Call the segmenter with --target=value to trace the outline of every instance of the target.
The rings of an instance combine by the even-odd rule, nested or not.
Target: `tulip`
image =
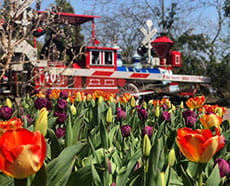
[[[45,136],[47,132],[48,126],[48,112],[46,108],[45,107],[40,110],[39,111],[37,118],[36,118],[34,131],[38,131],[37,130],[39,131]]]
[[[171,119],[171,115],[170,112],[164,111],[163,110],[162,115],[163,120],[168,121],[172,120]]]
[[[178,129],[176,141],[179,148],[183,155],[189,160],[193,162],[197,162],[204,163],[208,162],[213,156],[213,155],[224,147],[225,143],[225,139],[223,135],[219,136],[220,135],[213,135],[210,129],[201,129],[193,130],[190,128],[180,128],[182,129]]]
[[[224,107],[216,107],[215,112],[218,116],[223,117],[224,113],[226,112],[226,108]]]
[[[155,108],[155,117],[159,118],[160,116],[160,106],[158,104]]]
[[[76,115],[77,111],[75,106],[73,105],[75,104],[71,104],[70,109],[72,115]]]
[[[76,97],[76,102],[81,102],[82,101],[82,97],[80,92],[77,92]]]
[[[204,96],[199,96],[190,98],[186,101],[186,105],[190,108],[194,109],[202,107],[206,100]]]
[[[0,136],[8,130],[10,130],[15,129],[13,130],[20,128],[22,128],[23,124],[21,120],[18,118],[14,117],[7,121],[0,121]]]
[[[112,123],[113,120],[112,109],[113,108],[109,107],[106,114],[106,120],[108,123]]]
[[[195,125],[197,120],[196,117],[190,116],[189,115],[186,119],[186,126],[191,127],[191,128]]]
[[[211,129],[212,127],[216,127],[216,128],[220,127],[221,124],[223,119],[219,116],[213,113],[209,114],[207,114],[203,115],[200,119],[200,121],[205,128],[207,129]]]
[[[57,103],[57,107],[62,110],[67,108],[67,101],[64,99],[59,99]]]
[[[39,131],[35,132],[32,132],[26,129],[20,129],[8,131],[3,134],[0,139],[0,170],[5,174],[14,178],[21,179],[25,178],[37,172],[42,167],[44,160],[46,156],[46,143],[43,135]]]
[[[98,104],[102,104],[104,100],[105,99],[101,96],[99,96],[98,100]]]
[[[184,102],[182,100],[179,106],[181,109],[184,109]]]
[[[153,127],[151,126],[145,126],[142,131],[142,134],[145,135],[147,134],[150,138],[151,137],[153,133]]]
[[[0,109],[0,117],[5,120],[6,120],[10,119],[13,113],[13,109],[9,107],[5,106],[2,106]]]
[[[67,116],[65,112],[54,112],[54,116],[57,117],[58,117],[56,121],[57,124],[61,124],[64,123],[65,119],[66,121]]]
[[[47,107],[46,105],[47,110],[52,110],[53,108],[53,104],[51,100],[49,98],[47,101]]]
[[[143,154],[146,158],[147,157],[150,155],[151,147],[151,142],[147,134],[144,136],[143,145]]]
[[[34,101],[34,105],[36,109],[40,109],[47,106],[47,100],[48,99],[44,98],[40,97],[42,98],[38,98]]]
[[[122,120],[126,118],[126,112],[124,110],[123,111],[121,107],[119,107],[115,110],[117,110],[117,120],[121,121]]]
[[[195,124],[197,119],[196,118],[197,116],[195,112],[190,110],[187,110],[182,113],[183,117],[185,120],[186,126],[191,127],[193,127]]]
[[[133,95],[131,98],[131,101],[130,102],[132,107],[134,108],[136,105],[136,101]]]
[[[63,99],[67,99],[68,97],[68,92],[66,91],[61,91],[60,93],[60,97]]]
[[[196,113],[194,111],[190,110],[187,110],[182,113],[182,114],[185,119],[189,116],[196,117]]]
[[[11,100],[8,98],[5,100],[5,105],[8,107],[12,108],[13,105]]]
[[[173,166],[176,160],[175,149],[174,148],[170,150],[168,157],[168,162],[169,166]]]
[[[124,125],[120,126],[120,129],[123,137],[127,137],[130,136],[131,130],[132,129],[131,126],[127,125]]]
[[[27,114],[28,115],[22,115],[21,118],[22,120],[27,122],[27,125],[31,125],[33,121],[33,119],[31,115]]]
[[[52,94],[55,92],[50,89],[49,88],[46,92],[46,98],[52,98],[54,96]]]
[[[230,173],[230,165],[228,161],[220,158],[218,158],[217,160],[216,158],[215,164],[218,164],[218,166],[220,174],[221,177],[228,176]]]
[[[58,139],[59,138],[60,138],[64,136],[66,132],[66,129],[64,128],[60,128],[56,129],[55,133]]]
[[[143,108],[138,108],[140,109],[137,109],[139,119],[142,121],[146,121],[148,116],[148,114],[147,110]]]

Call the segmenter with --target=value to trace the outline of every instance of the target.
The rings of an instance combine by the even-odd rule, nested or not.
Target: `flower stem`
[[[14,181],[14,185],[17,186],[27,186],[27,178],[21,179],[19,179],[15,178]]]
[[[202,186],[203,184],[203,178],[202,171],[199,176],[199,181],[198,186]]]

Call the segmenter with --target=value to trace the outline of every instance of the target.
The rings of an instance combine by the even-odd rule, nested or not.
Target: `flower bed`
[[[223,121],[223,115],[227,109],[216,105],[206,105],[204,96],[198,96],[190,99],[186,102],[176,106],[171,103],[169,99],[151,100],[147,103],[143,102],[138,104],[134,97],[128,94],[119,97],[99,91],[92,94],[85,94],[81,92],[63,92],[56,89],[45,93],[37,92],[33,95],[22,98],[18,106],[9,99],[5,99],[0,108],[0,180],[6,185],[27,185],[45,185],[52,186],[65,185],[70,186],[85,185],[115,185],[119,186],[130,185],[153,185],[162,186],[166,185],[173,186],[184,185],[192,186],[197,185],[201,186],[226,185],[230,184],[229,177],[230,169],[229,158],[229,148],[230,126],[227,120]]]

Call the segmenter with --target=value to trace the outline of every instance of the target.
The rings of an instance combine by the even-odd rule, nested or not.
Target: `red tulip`
[[[36,132],[32,132],[26,129],[21,128],[14,130],[10,130],[4,133],[0,138],[0,170],[7,175],[16,178],[20,179],[25,178],[35,173],[40,169],[43,164],[46,154],[46,144],[44,136],[38,131]]]
[[[180,128],[182,129],[178,129],[177,134],[177,139],[176,137],[177,144],[180,150],[185,157],[190,161],[203,163],[207,162],[212,158],[214,154],[224,147],[225,143],[225,139],[223,135],[219,136],[220,135],[213,135],[211,131],[208,129],[201,129],[193,130],[190,128]]]
[[[188,99],[186,102],[186,104],[189,108],[193,108],[194,109],[202,107],[206,100],[204,96],[196,96],[198,97],[193,97]]]
[[[0,136],[5,132],[8,130],[17,129],[17,128],[21,128],[23,125],[22,121],[18,118],[14,117],[7,121],[0,121]]]

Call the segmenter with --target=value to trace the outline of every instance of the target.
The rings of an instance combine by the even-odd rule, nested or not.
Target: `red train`
[[[159,58],[155,58],[155,68],[139,68],[123,66],[120,62],[121,58],[119,48],[115,47],[100,47],[97,42],[95,35],[95,24],[94,19],[99,16],[94,16],[82,15],[67,13],[54,13],[58,15],[60,24],[66,24],[79,25],[90,21],[92,24],[92,46],[83,46],[83,54],[80,59],[74,60],[72,64],[66,64],[60,60],[42,60],[37,58],[36,47],[36,39],[35,37],[34,47],[29,46],[29,51],[27,41],[18,48],[18,53],[23,52],[31,61],[27,66],[15,61],[8,73],[8,81],[5,81],[0,88],[1,93],[17,94],[22,93],[26,89],[22,87],[22,92],[18,92],[17,91],[20,80],[23,81],[22,74],[24,72],[27,80],[32,76],[34,77],[31,84],[33,84],[35,88],[48,89],[59,89],[74,90],[88,92],[92,92],[96,90],[102,90],[107,92],[120,93],[129,92],[135,94],[145,94],[155,92],[174,92],[178,91],[178,82],[199,83],[205,83],[209,82],[209,78],[202,76],[178,75],[172,74],[172,67],[180,67],[182,64],[180,51],[170,51],[170,48],[173,43],[167,36],[160,37],[152,41],[152,45]],[[40,14],[45,14],[45,12],[37,12]],[[31,73],[32,69],[35,70],[33,74]],[[32,68],[30,64],[34,65]],[[40,29],[38,32],[42,32]],[[34,55],[30,54],[34,52]]]

